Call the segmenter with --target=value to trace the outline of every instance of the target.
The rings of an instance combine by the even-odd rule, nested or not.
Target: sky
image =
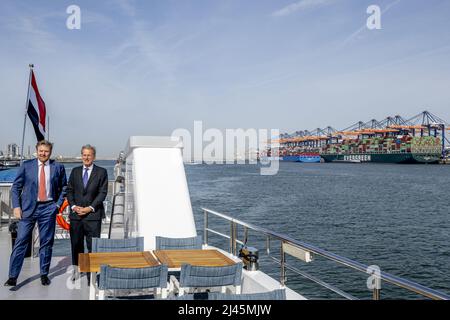
[[[33,63],[38,85],[50,117],[50,140],[55,143],[54,154],[78,156],[81,145],[89,143],[97,147],[99,157],[116,157],[131,135],[169,135],[177,128],[193,129],[195,121],[203,121],[203,128],[234,129],[280,129],[281,133],[330,126],[340,130],[358,121],[379,120],[399,114],[408,119],[426,109],[450,122],[450,1],[444,0],[220,0],[100,0],[96,1],[66,0],[1,0],[0,7],[0,150],[5,150],[8,143],[21,143],[28,79],[29,63]],[[67,7],[74,4],[81,9],[81,29],[69,30],[66,25]],[[381,30],[369,30],[365,24],[370,15],[366,11],[371,4],[381,8]],[[35,137],[30,123],[27,119],[25,146],[35,144]]]

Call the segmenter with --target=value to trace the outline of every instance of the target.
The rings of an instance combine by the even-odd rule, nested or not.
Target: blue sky
[[[340,129],[360,120],[382,119],[389,115],[400,114],[408,118],[426,109],[450,122],[450,1],[442,0],[301,0],[296,1],[236,0],[123,1],[115,0],[93,1],[1,1],[0,5],[0,67],[1,121],[0,150],[11,142],[20,143],[28,77],[28,63],[34,63],[38,84],[51,118],[50,133],[57,153],[76,156],[81,145],[87,143],[97,145],[100,156],[116,156],[131,135],[170,135],[175,128],[192,129],[194,120],[202,120],[204,128],[278,128],[283,132],[330,126]],[[383,13],[381,17],[382,30],[366,29],[367,7],[373,4],[379,5]],[[81,9],[81,30],[66,29],[66,7],[76,3]],[[27,144],[35,143],[33,133],[28,122]]]

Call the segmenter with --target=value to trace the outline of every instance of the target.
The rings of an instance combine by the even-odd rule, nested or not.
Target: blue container
[[[321,158],[320,155],[310,154],[303,154],[305,155],[287,156],[282,157],[282,161],[293,162],[298,162],[313,163],[319,163]]]

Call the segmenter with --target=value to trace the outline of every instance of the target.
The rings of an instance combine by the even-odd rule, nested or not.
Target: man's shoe
[[[41,283],[43,286],[47,286],[50,285],[51,282],[47,275],[42,275],[41,278]]]
[[[4,286],[16,286],[17,282],[17,278],[9,278],[4,284]]]
[[[74,269],[72,273],[71,280],[73,282],[77,281],[80,277],[80,274],[78,270],[76,269]]]

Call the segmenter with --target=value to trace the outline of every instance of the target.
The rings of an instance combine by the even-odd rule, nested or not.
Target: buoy
[[[69,230],[70,226],[70,225],[65,219],[62,214],[63,212],[69,204],[66,198],[63,203],[59,209],[59,211],[56,217],[56,221],[60,227],[66,230]]]

